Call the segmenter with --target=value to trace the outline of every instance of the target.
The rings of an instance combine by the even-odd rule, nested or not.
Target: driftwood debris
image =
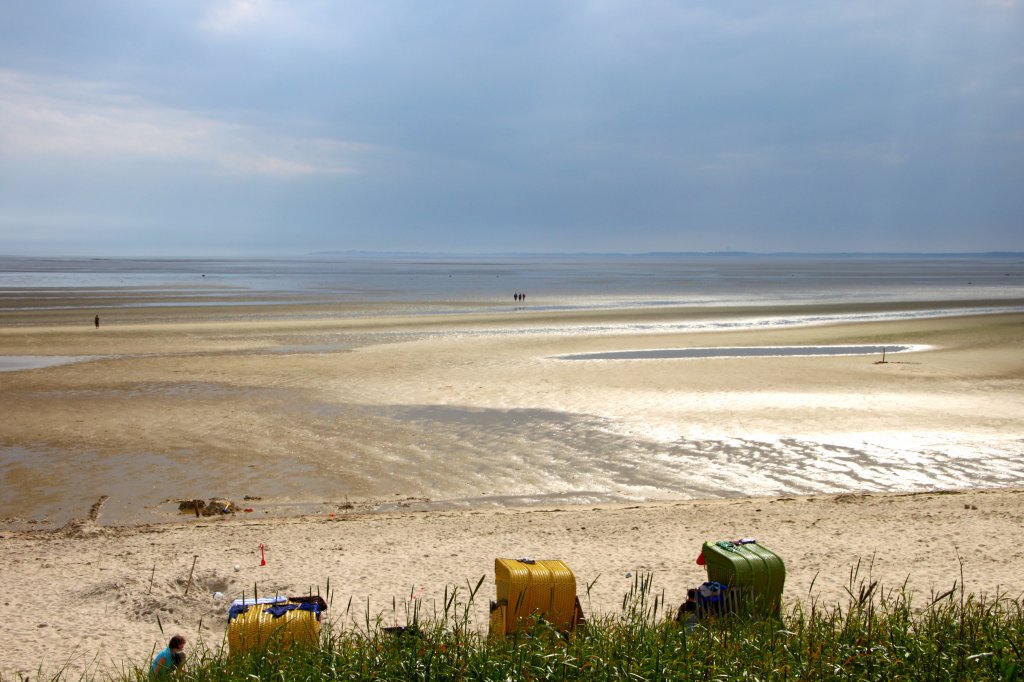
[[[210,516],[234,513],[238,511],[237,505],[230,500],[213,498],[209,500],[196,499],[179,501],[178,511],[181,513],[193,513],[197,516]]]

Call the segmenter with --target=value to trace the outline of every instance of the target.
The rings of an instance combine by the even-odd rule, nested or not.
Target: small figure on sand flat
[[[185,638],[180,635],[174,635],[170,640],[168,646],[155,657],[150,669],[150,675],[155,675],[168,673],[183,665],[185,658],[184,649],[186,642]]]
[[[94,323],[96,328],[99,328],[100,324],[100,319],[98,315],[96,315],[94,319]]]

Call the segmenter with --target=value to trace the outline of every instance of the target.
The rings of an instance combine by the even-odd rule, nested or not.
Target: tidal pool
[[[26,355],[24,356],[0,356],[0,372],[7,371],[16,371],[43,368],[95,359],[95,356],[38,356]]]
[[[615,351],[564,355],[558,358],[566,360],[617,360],[662,359],[724,358],[749,357],[833,356],[844,355],[879,355],[922,350],[924,346],[900,345],[885,346],[879,345],[856,345],[852,346],[773,346],[751,347],[713,347]]]

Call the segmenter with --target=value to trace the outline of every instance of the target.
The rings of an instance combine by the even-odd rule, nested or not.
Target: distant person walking
[[[100,319],[98,315],[96,315],[94,319],[94,323],[96,328],[99,328],[100,324]]]

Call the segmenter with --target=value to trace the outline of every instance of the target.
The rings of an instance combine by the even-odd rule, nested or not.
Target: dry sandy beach
[[[622,507],[392,513],[250,520],[245,518],[120,528],[81,522],[57,532],[0,532],[5,590],[0,612],[6,636],[1,653],[4,674],[35,674],[38,666],[117,670],[125,656],[138,664],[162,641],[157,616],[168,634],[179,630],[194,643],[200,638],[210,647],[221,646],[226,626],[226,602],[213,597],[216,591],[235,598],[258,584],[262,593],[302,594],[331,585],[333,600],[328,616],[339,627],[360,627],[367,609],[385,625],[404,624],[403,599],[417,593],[428,613],[440,602],[446,585],[465,589],[487,575],[473,621],[486,628],[486,600],[494,597],[493,562],[495,557],[563,558],[573,570],[586,612],[615,612],[632,581],[626,573],[653,572],[655,588],[671,606],[685,600],[685,590],[706,578],[694,562],[703,541],[752,536],[782,556],[787,563],[786,605],[814,596],[824,603],[842,599],[852,569],[860,562],[862,577],[880,580],[885,588],[899,588],[905,581],[918,595],[914,602],[923,607],[932,591],[947,591],[963,575],[967,590],[1018,597],[1024,592],[1024,549],[1015,541],[1024,518],[1024,489],[948,493],[852,495],[680,502]],[[192,585],[185,596],[193,558],[197,556]],[[260,567],[260,543],[266,547],[267,566]],[[398,613],[392,612],[392,597],[398,600]],[[590,597],[582,596],[592,582]]]
[[[1002,314],[707,332],[681,331],[678,324],[729,316],[781,314],[779,310],[666,310],[399,316],[333,307],[144,308],[105,313],[99,330],[79,312],[27,310],[2,313],[0,356],[62,356],[79,361],[29,370],[0,372],[0,447],[4,448],[0,544],[6,563],[0,619],[8,636],[0,646],[0,671],[32,673],[40,664],[109,670],[125,658],[142,661],[160,640],[156,615],[167,630],[178,630],[216,646],[224,633],[226,604],[212,593],[234,597],[258,582],[261,592],[301,593],[331,583],[335,601],[329,616],[343,624],[349,596],[360,620],[368,598],[371,610],[391,622],[391,601],[418,590],[429,604],[449,586],[492,576],[496,556],[563,558],[575,571],[581,587],[597,579],[585,608],[612,613],[628,587],[626,572],[651,571],[670,604],[703,578],[694,561],[702,541],[753,536],[786,559],[788,599],[838,600],[857,561],[893,588],[904,582],[922,593],[949,589],[962,571],[969,591],[1024,592],[1024,553],[1011,538],[1021,524],[1024,477],[1024,314]],[[917,345],[923,349],[881,359],[873,356],[716,358],[689,360],[566,361],[567,354],[643,349],[839,344]],[[217,496],[254,509],[228,518],[191,519],[177,515],[175,500]],[[483,624],[489,578],[476,616]],[[267,549],[267,566],[259,567],[259,544]],[[183,595],[195,556],[194,583]]]

